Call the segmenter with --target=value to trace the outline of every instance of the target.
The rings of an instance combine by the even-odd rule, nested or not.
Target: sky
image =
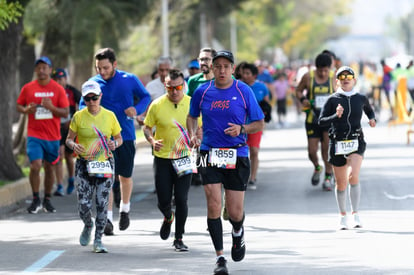
[[[332,49],[341,59],[347,63],[361,60],[366,61],[372,61],[376,62],[384,58],[388,58],[392,56],[398,56],[408,54],[405,49],[402,43],[391,37],[387,36],[390,30],[387,26],[387,23],[390,19],[394,21],[403,16],[413,9],[414,5],[414,0],[349,0],[354,2],[349,5],[353,12],[342,22],[350,25],[350,33],[339,39],[328,43],[328,48]]]
[[[414,0],[353,0],[355,4],[351,5],[352,11],[351,19],[352,23],[351,33],[361,35],[374,35],[383,34],[385,29],[387,17],[398,18],[407,14],[414,6]]]

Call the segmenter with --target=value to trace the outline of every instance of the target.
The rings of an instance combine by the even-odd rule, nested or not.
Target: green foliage
[[[7,0],[0,0],[0,30],[5,30],[9,25],[11,22],[17,23],[19,18],[22,16],[24,10],[22,6],[18,1],[13,1],[15,2],[8,3]]]
[[[328,38],[334,38],[339,33],[335,26],[335,17],[343,15],[350,3],[338,0],[327,1],[305,0],[263,0],[259,1],[255,0],[250,0],[242,6],[241,10],[237,11],[238,37],[238,51],[237,55],[239,60],[253,61],[258,58],[273,61],[273,50],[276,48],[282,48],[285,54],[292,58],[297,58],[314,55]],[[341,34],[345,33],[342,29]]]

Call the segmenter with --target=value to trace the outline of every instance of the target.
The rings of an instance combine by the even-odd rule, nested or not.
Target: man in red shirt
[[[17,111],[24,114],[28,114],[28,126],[27,153],[30,163],[30,172],[29,179],[33,194],[33,200],[29,208],[27,209],[29,213],[36,214],[42,207],[39,195],[40,183],[40,169],[44,166],[44,176],[45,194],[43,202],[43,209],[47,212],[56,212],[50,201],[54,180],[54,166],[59,160],[59,144],[61,136],[60,131],[60,118],[69,116],[69,103],[65,91],[61,85],[51,79],[52,67],[52,63],[48,57],[43,56],[35,61],[35,69],[36,79],[24,85],[17,100]]]

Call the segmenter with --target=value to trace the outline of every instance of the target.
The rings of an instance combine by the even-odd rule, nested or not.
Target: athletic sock
[[[124,212],[129,213],[130,209],[130,202],[126,204],[121,201],[120,206],[121,204],[120,211],[120,212]]]
[[[360,199],[361,189],[360,184],[358,183],[353,185],[350,184],[349,191],[349,198],[351,203],[352,211],[353,212],[358,212]]]
[[[111,221],[112,223],[113,219],[113,211],[111,210],[110,212],[108,209],[107,214],[107,219]]]
[[[336,188],[336,192],[335,193],[338,207],[340,212],[342,213],[346,213],[346,190],[341,191]]]

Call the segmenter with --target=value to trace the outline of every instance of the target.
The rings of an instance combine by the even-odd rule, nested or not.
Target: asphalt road
[[[292,117],[288,128],[276,129],[269,125],[263,136],[257,190],[247,190],[246,195],[245,237],[247,252],[244,261],[236,263],[231,260],[230,253],[231,240],[230,233],[231,227],[228,222],[223,222],[225,253],[230,274],[414,274],[414,263],[412,253],[414,245],[414,144],[406,146],[406,126],[389,127],[384,122],[370,130],[366,122],[365,133],[368,145],[361,173],[362,194],[360,212],[363,228],[343,231],[338,230],[339,219],[334,192],[323,192],[321,186],[311,186],[312,167],[307,158],[305,134],[302,124]],[[172,247],[173,237],[164,242],[159,236],[159,229],[162,221],[153,192],[151,151],[147,145],[137,150],[130,227],[125,231],[115,230],[115,236],[104,237],[103,241],[109,251],[108,255],[91,253],[92,246],[80,247],[78,239],[83,226],[78,216],[75,195],[52,198],[58,213],[30,215],[23,208],[0,221],[0,274],[36,273],[49,274],[212,274],[215,262],[215,254],[206,226],[206,205],[202,186],[191,186],[189,198],[189,213],[184,240],[191,250],[187,253],[175,252]],[[114,215],[117,228],[118,215]]]

